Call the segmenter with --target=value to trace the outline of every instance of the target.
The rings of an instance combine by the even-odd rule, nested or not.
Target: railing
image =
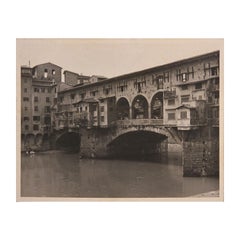
[[[112,122],[112,124],[110,125],[117,126],[162,126],[163,124],[163,119],[128,119],[126,120],[119,120]]]

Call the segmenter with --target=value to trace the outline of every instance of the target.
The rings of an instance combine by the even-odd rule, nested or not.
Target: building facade
[[[29,148],[35,148],[39,149],[43,148],[47,148],[48,138],[52,131],[52,109],[53,105],[57,103],[57,94],[59,86],[61,82],[61,67],[51,63],[44,63],[36,66],[32,68],[28,67],[21,67],[21,131],[22,135],[21,142],[21,146],[22,150]]]
[[[22,102],[21,110],[22,132],[22,149],[32,146],[41,147],[37,149],[44,149],[49,141],[49,137],[53,136],[55,143],[65,134],[75,135],[75,139],[80,138],[77,142],[80,147],[81,154],[86,156],[103,157],[110,156],[113,152],[118,153],[134,154],[141,152],[166,154],[168,143],[176,143],[182,145],[183,175],[188,176],[194,176],[217,175],[219,171],[219,116],[220,78],[219,51],[213,52],[163,65],[107,79],[103,77],[94,75],[89,77],[65,71],[65,84],[61,80],[61,67],[50,63],[38,65],[33,68],[25,67],[21,69],[22,82],[21,86]],[[134,144],[134,139],[138,140],[138,144]]]
[[[60,112],[64,109],[66,118],[71,117],[71,124],[76,124],[82,121],[89,126],[107,127],[119,120],[135,120],[142,121],[146,119],[154,121],[162,121],[163,125],[176,127],[180,130],[188,130],[195,129],[210,123],[214,127],[218,127],[219,123],[219,52],[214,52],[153,68],[112,78],[95,81],[91,83],[75,86],[66,90],[59,92],[58,96],[58,100]],[[67,120],[64,124],[57,124],[57,126],[68,127]]]

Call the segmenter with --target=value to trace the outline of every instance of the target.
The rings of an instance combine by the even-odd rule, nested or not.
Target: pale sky
[[[213,51],[223,49],[223,39],[17,39],[17,68],[21,65],[28,65],[30,60],[30,67],[47,62],[51,62],[62,67],[63,69],[86,75],[102,75],[108,77],[112,77],[164,64],[191,57]]]

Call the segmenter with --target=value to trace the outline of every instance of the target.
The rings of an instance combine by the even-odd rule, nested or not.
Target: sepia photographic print
[[[201,39],[16,39],[17,100],[17,201],[133,201],[223,201],[223,51],[224,39]]]

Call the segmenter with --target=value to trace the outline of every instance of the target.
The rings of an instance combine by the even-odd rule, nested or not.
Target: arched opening
[[[56,147],[59,149],[64,150],[68,152],[79,152],[80,148],[80,135],[78,133],[72,132],[68,132],[66,133],[65,133],[58,138],[56,142]]]
[[[159,92],[155,94],[152,99],[151,104],[151,118],[154,119],[163,119],[163,93],[161,92]]]
[[[44,134],[42,138],[42,149],[44,150],[48,150],[50,147],[50,139],[48,135],[49,134]]]
[[[110,155],[114,158],[133,159],[137,160],[160,161],[167,160],[167,136],[158,133],[147,131],[132,131],[119,136],[111,142],[108,146],[109,151]]]
[[[37,134],[35,138],[35,142],[36,146],[40,147],[42,144],[43,137],[42,134]]]
[[[35,144],[35,138],[33,134],[28,134],[26,137],[25,142],[25,146],[28,148],[32,148]]]
[[[132,109],[133,119],[147,119],[148,117],[148,103],[145,97],[141,95],[137,95],[133,101],[132,105]]]
[[[118,120],[122,120],[129,119],[130,115],[129,117],[129,111],[130,107],[128,102],[126,98],[120,98],[117,103],[117,110],[116,108],[117,118]]]

